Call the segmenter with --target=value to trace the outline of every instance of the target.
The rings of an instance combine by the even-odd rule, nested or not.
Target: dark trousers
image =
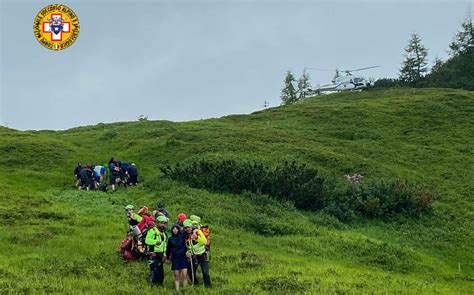
[[[129,183],[130,185],[134,185],[138,183],[138,176],[136,175],[130,175],[129,178]]]
[[[204,286],[207,287],[211,287],[211,281],[209,273],[209,263],[206,258],[207,253],[206,255],[205,253],[201,255],[195,255],[193,261],[194,281],[194,285],[198,285],[198,280],[196,275],[198,266],[200,265],[203,276]],[[189,276],[192,281],[192,273],[190,268],[189,267],[188,272]]]
[[[155,285],[163,286],[164,277],[163,260],[163,254],[161,253],[152,253],[149,258],[150,270],[150,283],[152,286]]]
[[[82,188],[90,188],[91,184],[91,182],[89,178],[81,178],[81,184]]]

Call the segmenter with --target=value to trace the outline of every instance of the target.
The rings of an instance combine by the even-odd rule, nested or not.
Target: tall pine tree
[[[291,104],[297,101],[298,100],[297,95],[294,84],[296,80],[295,79],[294,75],[289,71],[288,71],[285,77],[284,82],[284,86],[281,92],[281,95],[282,105],[286,105]]]
[[[431,69],[431,73],[436,72],[440,70],[444,63],[440,58],[436,57],[435,58],[435,59],[433,63],[433,65]]]
[[[309,93],[309,91],[311,87],[310,83],[310,79],[309,75],[305,70],[300,78],[299,77],[298,84],[298,91],[297,89],[298,95],[298,99],[304,99]]]
[[[455,57],[463,54],[474,49],[474,28],[471,17],[469,17],[462,22],[462,26],[461,30],[457,32],[455,37],[449,46],[451,50],[449,50],[451,57]]]
[[[467,18],[462,23],[461,29],[457,32],[449,46],[450,48],[448,51],[450,55],[449,59],[443,62],[437,60],[433,66],[430,74],[426,76],[423,86],[433,87],[462,88],[468,90],[474,90],[474,28],[471,18]]]
[[[421,38],[418,34],[414,33],[405,49],[404,60],[401,67],[399,79],[403,82],[410,84],[413,84],[421,79],[427,71],[427,58],[428,52],[426,48],[421,44]]]

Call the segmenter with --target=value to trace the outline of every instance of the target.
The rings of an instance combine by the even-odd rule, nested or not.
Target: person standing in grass
[[[132,205],[127,205],[125,208],[126,213],[128,218],[128,221],[130,225],[132,230],[137,237],[139,234],[138,224],[142,221],[143,217],[138,214],[134,212],[134,206]],[[135,226],[138,230],[138,231],[135,230],[134,229]]]
[[[116,186],[117,178],[119,175],[119,168],[117,166],[113,166],[113,169],[110,170],[109,181],[109,185],[111,185],[112,189],[112,191],[115,191],[116,189],[115,184]]]
[[[115,187],[118,175],[119,175],[116,168],[118,164],[115,160],[116,159],[112,157],[108,163],[109,173],[109,185],[112,187],[112,191],[115,191]]]
[[[186,233],[186,243],[187,249],[186,256],[191,260],[190,264],[192,271],[190,274],[192,280],[194,280],[193,284],[196,286],[198,285],[198,280],[196,276],[197,268],[200,264],[203,276],[204,286],[209,288],[211,285],[211,281],[209,273],[209,263],[206,256],[206,248],[207,240],[202,231],[193,227],[193,222],[190,218],[182,222]]]
[[[156,219],[159,215],[165,216],[169,222],[170,215],[168,211],[167,211],[165,207],[165,203],[162,201],[161,200],[158,204],[158,205],[157,209],[153,211],[153,215]]]
[[[174,275],[174,281],[175,289],[177,292],[182,284],[183,288],[187,287],[188,279],[188,263],[186,255],[185,233],[181,231],[180,225],[174,224],[171,229],[171,236],[168,241],[167,252],[167,259],[171,261],[171,269]]]
[[[142,216],[142,219],[137,225],[141,232],[143,233],[146,229],[148,227],[153,227],[155,222],[155,220],[151,215],[148,207],[144,206],[143,206],[139,209],[138,214],[141,218]]]
[[[91,179],[89,171],[91,169],[87,168],[89,167],[83,166],[80,172],[81,186],[80,185],[79,189],[85,188],[88,192],[89,191],[91,184]]]
[[[74,170],[74,174],[76,178],[76,187],[79,187],[81,183],[81,177],[80,173],[82,169],[82,163],[78,163]]]
[[[146,236],[145,242],[148,247],[149,258],[150,272],[150,282],[151,286],[163,286],[164,276],[164,271],[163,266],[165,258],[167,243],[168,238],[165,232],[166,223],[167,221],[166,217],[160,215],[156,220],[156,226],[149,230]]]
[[[177,222],[176,222],[181,228],[182,231],[183,227],[183,223],[187,218],[186,214],[185,213],[182,213],[178,214],[177,218]]]

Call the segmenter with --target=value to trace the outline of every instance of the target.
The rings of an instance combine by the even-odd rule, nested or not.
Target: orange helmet
[[[138,213],[139,215],[144,214],[149,214],[149,208],[145,206],[143,206],[139,209]]]

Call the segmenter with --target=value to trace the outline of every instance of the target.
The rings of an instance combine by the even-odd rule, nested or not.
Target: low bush
[[[239,162],[232,160],[226,160],[219,162],[212,162],[201,160],[199,161],[194,161],[188,164],[178,164],[173,168],[169,166],[161,169],[165,176],[180,181],[186,182],[192,187],[208,189],[219,192],[242,193],[246,191],[254,193],[259,193],[268,195],[274,198],[293,202],[297,208],[303,208],[311,210],[318,210],[324,207],[324,198],[326,194],[326,187],[331,188],[333,180],[327,177],[323,177],[317,170],[306,167],[306,165],[299,165],[295,162],[285,162],[273,169],[260,163],[252,162]]]
[[[281,202],[292,203],[299,209],[322,212],[333,216],[344,222],[349,222],[359,215],[366,217],[384,219],[399,214],[415,216],[428,211],[435,198],[429,191],[422,186],[398,179],[392,180],[381,180],[364,183],[353,183],[337,179],[332,176],[322,174],[318,170],[292,162],[284,162],[274,168],[266,166],[262,163],[242,161],[226,160],[215,162],[204,160],[199,160],[184,164],[179,163],[174,167],[168,166],[161,169],[162,173],[169,178],[187,183],[192,187],[208,189],[214,191],[250,195],[258,202],[264,202],[267,197],[254,197],[261,195],[267,195]],[[260,223],[258,218],[253,218],[255,227],[261,229],[260,234],[268,235],[281,234],[288,231],[284,226]]]
[[[348,193],[351,199],[356,200],[355,210],[361,213],[365,216],[382,218],[383,217],[389,217],[397,214],[418,215],[429,210],[435,198],[429,191],[421,185],[410,183],[405,180],[396,179],[388,181],[377,181],[366,184],[358,185],[352,185]]]

